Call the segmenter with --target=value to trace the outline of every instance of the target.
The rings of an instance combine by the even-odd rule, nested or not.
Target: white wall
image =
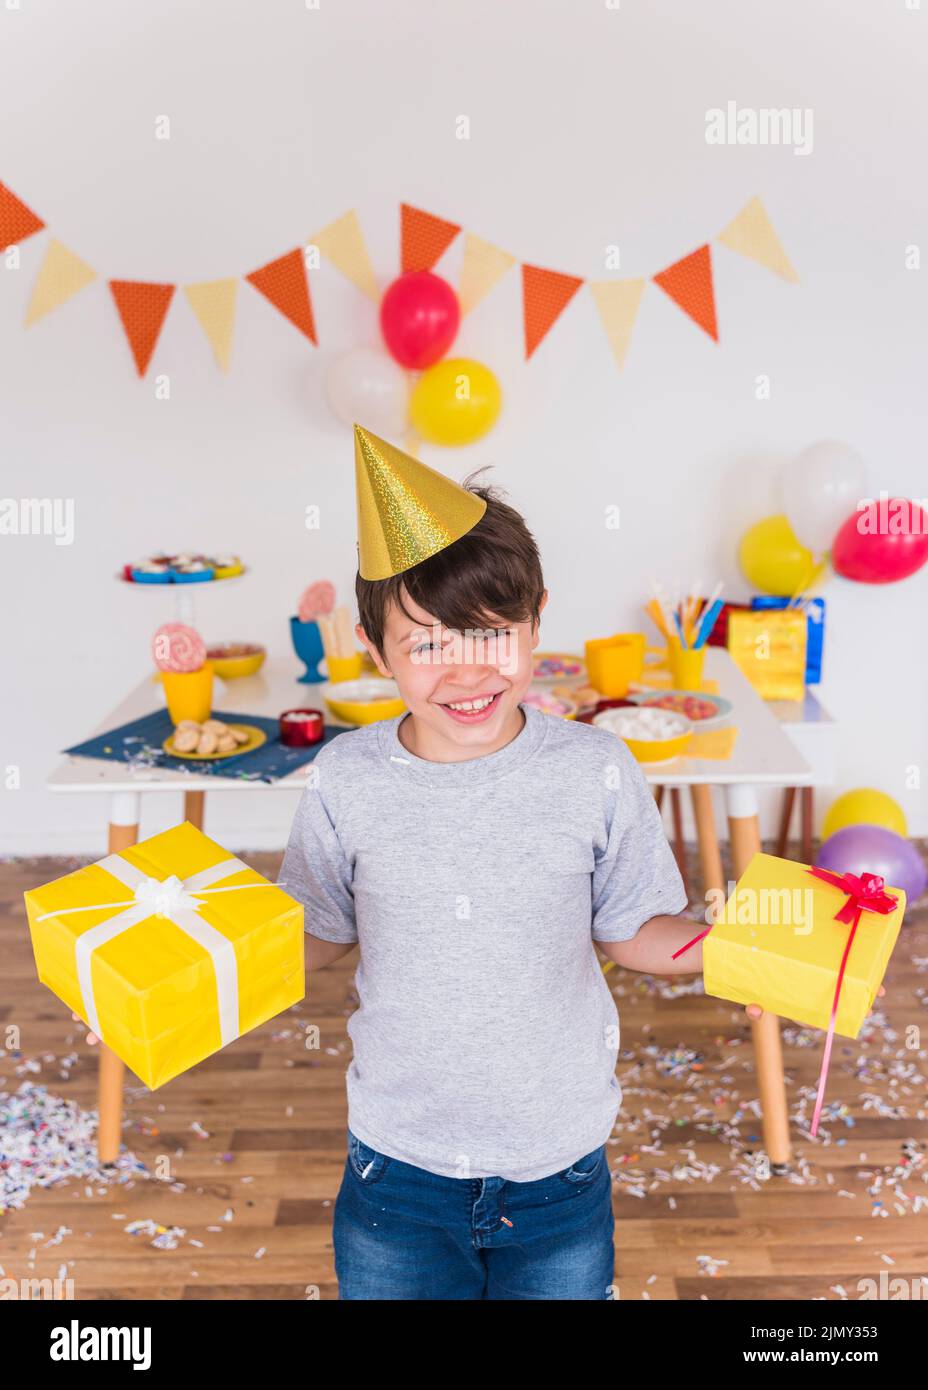
[[[25,0],[0,10],[1,178],[104,276],[187,282],[250,271],[357,206],[381,281],[397,273],[399,201],[443,214],[534,263],[602,279],[605,246],[620,245],[625,275],[650,275],[719,231],[751,195],[760,193],[803,280],[796,288],[721,248],[714,253],[721,342],[717,348],[653,286],[647,291],[624,375],[614,366],[590,295],[581,292],[529,364],[522,362],[519,281],[513,272],[464,324],[457,348],[494,366],[507,394],[502,422],[484,442],[464,451],[426,450],[425,460],[457,477],[489,461],[540,539],[551,594],[542,640],[557,647],[639,622],[646,575],[724,577],[742,598],[733,545],[743,526],[774,509],[776,463],[818,437],[846,438],[871,462],[873,489],[925,496],[925,274],[905,270],[904,252],[926,229],[923,141],[928,12],[858,0],[746,5],[738,0],[623,0],[616,11],[599,0],[325,1],[314,11],[298,0],[159,0]],[[20,766],[23,788],[0,793],[3,851],[99,851],[105,810],[90,798],[52,798],[42,787],[59,748],[82,737],[144,672],[156,604],[113,583],[119,564],[161,546],[239,550],[254,569],[252,580],[213,598],[205,637],[244,636],[288,652],[287,617],[306,582],[327,574],[349,595],[354,551],[352,444],[325,407],[322,376],[333,354],[376,337],[376,308],[329,266],[312,279],[321,348],[314,350],[248,286],[242,286],[232,372],[221,376],[188,306],[177,296],[147,380],[136,380],[108,292],[101,282],[25,333],[21,321],[48,234],[24,242],[22,271],[0,274],[4,496],[74,496],[78,531],[70,548],[41,537],[0,537],[6,661],[0,766]],[[841,722],[840,785],[878,784],[904,801],[914,831],[928,832],[925,795],[904,789],[905,768],[925,761],[927,572],[887,589],[832,581],[823,698]],[[706,145],[705,111],[732,99],[743,105],[813,108],[814,151]],[[277,794],[247,799],[215,797],[208,829],[234,846],[281,844],[295,799]],[[147,814],[147,834],[178,812],[168,797]],[[322,532],[303,530],[303,507],[322,504]],[[603,529],[607,503],[622,506],[622,530]],[[170,374],[171,400],[155,400],[154,373]],[[754,377],[771,375],[772,400],[755,400]],[[460,250],[453,248],[437,268],[455,280]],[[156,116],[171,117],[171,141],[154,139]],[[470,116],[471,140],[455,139],[455,119]]]

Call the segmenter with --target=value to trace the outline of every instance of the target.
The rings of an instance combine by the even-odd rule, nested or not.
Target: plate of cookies
[[[198,760],[215,760],[243,754],[262,746],[267,741],[267,734],[258,727],[246,724],[233,724],[212,718],[201,722],[182,720],[162,745],[164,751],[179,758]]]

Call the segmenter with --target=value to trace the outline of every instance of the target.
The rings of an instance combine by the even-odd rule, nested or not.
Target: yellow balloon
[[[905,814],[897,802],[888,794],[872,788],[859,788],[847,792],[838,797],[827,810],[822,827],[822,840],[844,827],[860,824],[869,824],[884,827],[904,837],[908,834]]]
[[[486,434],[495,423],[501,409],[501,389],[493,372],[481,363],[468,359],[448,359],[437,363],[426,370],[414,388],[410,403],[410,415],[413,426],[422,438],[430,442],[443,445],[461,445],[470,443]]]
[[[753,526],[743,535],[739,548],[739,560],[742,571],[751,585],[763,593],[779,596],[791,596],[809,581],[815,568],[814,555],[798,541],[785,515],[779,514],[764,519]]]

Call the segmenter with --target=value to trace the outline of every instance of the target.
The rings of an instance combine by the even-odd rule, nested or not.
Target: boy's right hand
[[[100,1040],[98,1036],[89,1030],[86,1035],[86,1041],[91,1045],[99,1044]],[[78,1014],[72,1012],[72,1018],[77,1022],[81,1022],[83,1021]]]

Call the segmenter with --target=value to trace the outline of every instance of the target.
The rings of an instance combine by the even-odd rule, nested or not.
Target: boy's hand
[[[86,1035],[86,1041],[91,1045],[99,1044],[100,1040],[98,1036],[89,1030]],[[72,1019],[78,1022],[83,1022],[76,1013],[72,1013]]]
[[[752,1003],[746,1006],[745,1010],[749,1017],[753,1019],[758,1019],[762,1017],[764,1012],[761,1006]],[[885,988],[881,985],[876,993],[878,997],[885,995]]]

